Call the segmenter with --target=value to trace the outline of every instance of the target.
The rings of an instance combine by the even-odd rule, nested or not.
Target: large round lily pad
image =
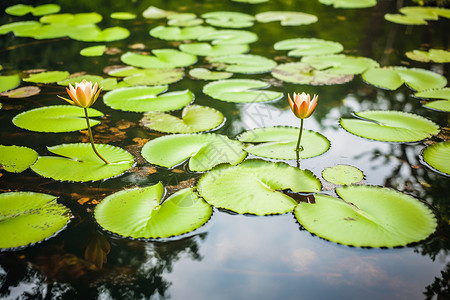
[[[369,69],[379,67],[379,63],[371,59],[366,57],[354,56],[349,56],[341,54],[337,55],[311,56],[303,57],[301,62],[306,63],[310,65],[314,68],[320,70],[325,70],[329,73],[334,74],[346,75],[353,74],[353,75],[360,74]]]
[[[241,103],[260,102],[273,101],[281,98],[283,94],[277,91],[263,90],[271,85],[263,81],[242,79],[230,79],[226,80],[216,81],[209,83],[203,87],[203,92],[212,98],[228,102]]]
[[[297,204],[295,200],[280,190],[290,190],[293,192],[303,192],[307,193],[320,191],[321,187],[320,181],[309,171],[292,167],[284,163],[276,163],[260,160],[248,160],[237,166],[226,166],[222,165],[215,168],[201,177],[198,184],[198,191],[207,202],[216,207],[233,211],[242,214],[252,214],[259,215],[280,214],[291,212]]]
[[[230,139],[225,136],[216,134],[209,133],[207,134],[184,134],[168,135],[156,138],[146,143],[142,149],[142,156],[149,162],[156,165],[169,168],[174,167],[189,159],[189,169],[192,171],[205,171],[209,170],[218,164],[227,163],[235,165],[241,162],[245,157],[247,153],[243,151],[241,143]]]
[[[341,44],[337,42],[314,38],[294,38],[280,41],[274,44],[274,50],[291,50],[288,52],[288,56],[296,57],[312,55],[322,55],[333,54],[341,52],[344,48]]]
[[[159,183],[148,187],[125,190],[115,193],[107,197],[99,204],[95,207],[95,218],[99,225],[105,229],[116,234],[133,238],[143,238],[147,239],[166,238],[173,236],[181,235],[192,231],[200,227],[209,220],[212,214],[212,207],[205,202],[190,188],[182,189],[163,201],[164,189],[163,184]]]
[[[3,166],[4,169],[9,172],[19,173],[25,170],[35,162],[38,156],[36,151],[30,148],[21,146],[16,146],[14,145],[10,146],[0,145],[0,166]]]
[[[139,54],[131,52],[127,52],[121,56],[121,61],[127,64],[135,67],[150,68],[162,68],[160,69],[169,68],[185,67],[196,63],[197,57],[194,55],[182,52],[175,49],[157,49],[152,51],[154,56]]]
[[[108,92],[103,96],[104,103],[114,109],[136,112],[161,111],[168,111],[180,109],[186,105],[192,102],[194,98],[193,94],[189,90],[169,92],[168,93],[160,94],[167,90],[167,85],[162,86],[157,86],[151,87],[143,86],[119,88]]]
[[[340,123],[343,128],[349,132],[364,138],[388,142],[415,142],[423,140],[439,133],[439,126],[432,121],[415,114],[399,111],[364,111],[354,113],[360,119],[341,118]]]
[[[69,209],[56,201],[56,197],[48,194],[28,192],[9,192],[0,194],[0,217],[1,215],[0,230],[2,233],[0,236],[0,249],[12,250],[37,243],[52,237],[65,228],[71,217]]]
[[[250,27],[253,26],[255,17],[251,15],[244,13],[240,12],[224,11],[218,11],[214,12],[210,12],[202,14],[202,18],[204,18],[206,23],[215,26],[219,27],[240,28]]]
[[[247,131],[238,136],[237,139],[245,144],[245,150],[251,154],[262,157],[278,159],[297,159],[297,153],[295,150],[298,138],[299,128],[295,127],[275,126],[277,127],[269,127],[259,128]],[[319,133],[309,130],[303,129],[301,144],[303,150],[299,152],[299,158],[311,158],[322,154],[328,150],[330,146],[328,139]]]
[[[421,157],[425,164],[434,170],[445,174],[450,176],[450,141],[443,141],[445,142],[440,142],[427,147],[422,151]]]
[[[335,189],[343,200],[327,195],[315,195],[315,203],[300,202],[294,212],[297,219],[305,229],[325,239],[342,244],[360,247],[390,247],[403,246],[426,239],[430,235],[434,232],[437,226],[436,218],[428,207],[413,197],[388,188],[372,186],[347,186]]]
[[[129,153],[121,148],[105,144],[96,144],[96,149],[110,164],[105,164],[94,152],[89,143],[75,143],[71,144],[64,144],[51,147],[47,147],[49,151],[60,156],[40,156],[35,164],[30,168],[43,177],[51,178],[57,180],[66,181],[83,182],[101,180],[121,175],[134,164],[134,157]]]
[[[272,70],[277,64],[274,60],[261,56],[257,55],[243,54],[238,55],[232,55],[209,57],[208,61],[212,63],[214,67],[220,70],[224,70],[228,72],[248,74],[255,74],[268,72]]]
[[[170,133],[195,133],[214,129],[223,123],[224,119],[223,114],[219,111],[209,107],[197,105],[189,105],[184,108],[182,112],[181,118],[169,114],[158,112],[149,112],[144,114],[144,117],[141,121],[144,126],[156,131]]]
[[[45,106],[20,113],[13,118],[12,122],[18,127],[32,131],[43,132],[68,132],[87,129],[87,125],[83,108],[70,105],[57,105],[55,106]],[[88,108],[88,113],[89,117],[98,117],[103,116],[103,113],[92,108]],[[94,119],[90,119],[90,125],[94,126],[100,123],[100,121]]]

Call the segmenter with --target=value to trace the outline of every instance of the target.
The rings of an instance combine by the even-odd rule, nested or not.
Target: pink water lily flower
[[[315,94],[312,100],[310,99],[310,95],[305,93],[297,94],[294,92],[293,96],[294,100],[291,99],[290,95],[288,95],[289,104],[291,109],[297,118],[301,119],[305,119],[309,117],[313,113],[315,109],[317,104],[318,96],[316,95]]]
[[[75,83],[75,89],[70,83],[68,88],[66,88],[67,92],[72,100],[67,99],[58,95],[62,99],[70,103],[70,104],[85,108],[87,108],[93,105],[97,99],[102,89],[102,88],[98,89],[98,85],[96,82],[93,87],[92,83],[87,81],[84,79],[79,83]]]

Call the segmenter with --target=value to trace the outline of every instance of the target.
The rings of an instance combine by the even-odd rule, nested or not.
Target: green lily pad
[[[199,41],[210,41],[212,45],[228,45],[245,44],[249,44],[258,41],[258,36],[254,33],[250,31],[242,30],[233,30],[229,29],[227,30],[217,30],[206,33],[198,38]],[[234,53],[228,53],[231,54],[236,54]]]
[[[319,0],[320,3],[327,5],[332,5],[336,8],[364,8],[376,6],[377,2],[376,0]]]
[[[148,187],[125,190],[113,194],[107,197],[99,204],[95,207],[95,219],[104,229],[119,235],[134,238],[143,238],[147,239],[166,238],[181,235],[192,231],[200,227],[208,221],[212,214],[212,207],[205,202],[190,188],[183,189],[177,192],[162,202],[164,191],[164,186],[160,183]]]
[[[425,104],[423,106],[432,110],[434,110],[446,112],[450,112],[450,100],[439,100],[437,101],[432,101]]]
[[[183,78],[184,74],[184,70],[181,68],[161,69],[153,68],[146,69],[142,69],[131,67],[125,67],[123,68],[117,69],[109,72],[108,74],[112,76],[120,77],[124,77],[122,84],[127,84],[123,87],[129,86],[144,85],[166,85],[172,83],[178,82]],[[117,88],[121,86],[115,87]]]
[[[145,18],[152,19],[158,19],[165,18],[170,15],[175,14],[176,14],[176,12],[164,10],[153,6],[149,6],[143,13],[143,15]]]
[[[450,141],[443,141],[445,142],[440,142],[429,146],[424,149],[421,154],[421,157],[424,163],[432,169],[441,173],[448,175],[450,175],[450,166],[449,162],[450,152]]]
[[[426,25],[429,23],[426,21],[422,18],[414,16],[411,16],[399,14],[384,14],[384,19],[390,22],[399,24],[408,25]]]
[[[9,98],[24,98],[33,96],[39,94],[41,90],[39,87],[35,86],[25,86],[23,87],[17,88],[9,91],[0,93],[0,96],[5,96]]]
[[[362,171],[355,167],[347,165],[335,165],[337,166],[327,168],[322,171],[322,177],[329,182],[338,185],[349,185],[360,182],[364,179],[364,175]]]
[[[27,147],[19,146],[14,146],[16,145],[10,146],[0,145],[0,165],[3,166],[3,169],[9,172],[19,173],[22,172],[31,166],[36,160],[38,155],[36,151]]]
[[[12,121],[15,126],[28,130],[39,132],[68,132],[87,129],[87,125],[83,108],[71,105],[57,105],[55,106],[48,106],[36,108],[28,111],[23,112],[15,116]],[[89,117],[98,117],[103,116],[103,113],[92,108],[88,108],[88,113]],[[100,123],[100,121],[94,119],[90,119],[90,125],[94,126]]]
[[[103,98],[105,104],[114,109],[136,112],[161,111],[163,112],[180,109],[193,101],[194,97],[191,91],[187,90],[170,92],[159,95],[160,94],[167,90],[167,84],[162,86],[156,86],[152,87],[142,86],[121,88],[115,89],[106,93]]]
[[[358,247],[392,247],[403,246],[426,239],[436,230],[437,225],[436,218],[428,207],[413,197],[388,188],[369,186],[345,186],[335,190],[343,200],[327,195],[315,195],[315,203],[301,202],[295,209],[294,213],[300,224],[308,231],[320,237],[333,242]]]
[[[0,28],[0,34],[6,34],[10,32],[13,32],[15,36],[29,36],[28,32],[32,32],[41,28],[42,24],[36,21],[19,21],[1,25]]]
[[[119,26],[102,29],[95,25],[91,25],[89,26],[80,26],[73,30],[69,32],[69,37],[75,40],[87,42],[106,42],[117,41],[125,39],[130,36],[130,31],[123,27],[119,27]]]
[[[276,163],[260,160],[247,160],[237,166],[230,166],[222,165],[215,168],[201,177],[197,187],[200,194],[208,203],[216,207],[226,209],[241,214],[267,215],[276,214],[284,214],[292,211],[297,204],[295,200],[280,190],[290,190],[293,192],[303,192],[307,193],[320,191],[321,187],[320,181],[315,177],[311,171],[292,167],[284,163]]]
[[[274,50],[291,50],[288,52],[288,56],[296,57],[312,55],[322,55],[333,54],[341,52],[344,48],[341,44],[337,42],[314,38],[294,38],[280,41],[274,44]]]
[[[430,99],[441,99],[450,100],[450,87],[446,87],[444,88],[427,90],[415,93],[414,96],[421,98]]]
[[[319,85],[328,85],[341,84],[346,83],[352,80],[354,76],[350,74],[334,74],[330,72],[318,70],[314,68],[308,64],[304,63],[284,63],[286,64],[281,64],[274,68],[271,73],[273,77],[274,77],[285,82],[300,84]]]
[[[364,57],[354,56],[349,56],[341,54],[339,55],[309,56],[303,57],[301,61],[302,63],[306,63],[316,69],[321,70],[325,70],[329,73],[333,74],[346,75],[352,75],[360,74],[364,72],[369,69],[379,67],[379,63],[372,59]]]
[[[104,78],[100,76],[96,75],[85,74],[77,76],[72,76],[66,79],[57,82],[58,85],[66,86],[68,87],[70,83],[73,86],[75,86],[75,84],[80,82],[84,80],[92,82],[93,84],[98,83],[100,87],[102,87],[101,82],[104,81]]]
[[[49,4],[39,5],[35,7],[31,5],[17,4],[6,8],[5,11],[7,14],[15,16],[23,16],[29,13],[30,13],[34,16],[42,16],[44,15],[57,13],[59,12],[61,7],[59,5],[55,4]]]
[[[72,26],[86,25],[90,25],[95,24],[101,22],[103,18],[101,14],[94,12],[89,13],[85,13],[73,14],[67,13],[57,14],[53,14],[41,17],[39,21],[44,24],[44,23],[49,24],[66,24]]]
[[[395,23],[407,25],[426,25],[428,24],[427,20],[436,20],[440,17],[450,18],[450,10],[446,8],[428,7],[420,6],[422,7],[416,6],[418,7],[404,7],[400,8],[399,12],[403,14],[387,14],[383,17],[389,21]]]
[[[156,138],[146,143],[142,150],[142,155],[146,160],[152,164],[168,168],[174,167],[189,159],[189,169],[192,171],[200,172],[209,170],[218,164],[227,163],[235,165],[241,162],[246,157],[246,152],[242,150],[242,146],[240,142],[232,140],[222,135],[208,133],[206,134],[184,134],[168,135]]]
[[[433,122],[421,116],[415,114],[399,111],[364,111],[354,113],[359,119],[341,118],[340,123],[343,128],[349,132],[358,136],[373,140],[389,142],[417,142],[433,136],[439,133],[439,126]]]
[[[144,126],[156,131],[168,133],[194,133],[211,130],[221,125],[224,120],[223,114],[219,111],[209,107],[197,105],[189,105],[183,108],[181,118],[172,115],[159,112],[149,112],[144,114],[144,117],[141,121]]]
[[[186,53],[173,49],[157,49],[152,51],[155,56],[144,55],[131,52],[127,52],[121,56],[121,61],[129,65],[137,67],[148,68],[162,68],[160,69],[169,68],[184,67],[189,66],[197,62],[197,57],[194,55]]]
[[[248,74],[255,74],[268,72],[272,70],[277,64],[274,60],[261,56],[257,55],[243,54],[238,55],[231,55],[215,57],[209,57],[208,61],[212,63],[214,67],[220,70],[224,70],[228,72]]]
[[[363,73],[362,76],[365,81],[373,85],[390,90],[395,90],[401,86],[404,82],[409,87],[417,91],[427,90],[428,89],[441,88],[445,87],[447,83],[447,79],[443,76],[434,72],[423,69],[417,68],[393,67],[387,67],[383,68],[376,68],[370,69]]]
[[[106,45],[100,45],[96,46],[93,46],[85,48],[84,48],[80,51],[80,55],[89,57],[98,56],[102,56],[104,53],[106,49]]]
[[[178,13],[176,14],[168,15],[167,17],[168,21],[168,25],[172,26],[191,27],[200,25],[203,23],[203,19],[197,17],[197,15],[193,13]]]
[[[209,80],[216,80],[227,79],[233,76],[233,73],[227,72],[219,72],[211,71],[207,69],[203,68],[194,68],[189,71],[189,76],[196,78],[194,79]]]
[[[57,203],[55,196],[41,193],[27,192],[9,192],[0,194],[0,213],[1,217],[0,230],[2,233],[0,237],[0,249],[13,250],[38,243],[47,239],[53,237],[65,228],[71,217],[70,210],[62,204]]]
[[[105,144],[95,144],[97,150],[110,164],[105,164],[94,152],[89,143],[74,143],[72,144],[64,144],[46,148],[51,152],[60,156],[40,156],[35,164],[30,168],[35,172],[44,177],[62,181],[86,182],[91,181],[101,180],[118,176],[133,166],[134,162],[134,157],[129,153],[121,148]]]
[[[66,71],[49,71],[47,72],[43,72],[31,74],[28,78],[24,78],[23,81],[37,83],[43,83],[47,84],[49,83],[53,83],[64,80],[69,77],[70,73]]]
[[[258,22],[265,23],[276,21],[280,21],[282,26],[291,26],[306,25],[318,22],[318,17],[314,15],[301,12],[283,11],[268,11],[266,12],[258,13],[255,17]]]
[[[193,40],[197,39],[201,36],[210,32],[215,31],[214,27],[204,26],[194,26],[190,27],[182,28],[175,26],[166,26],[160,25],[150,30],[150,35],[156,38],[167,40],[176,41]]]
[[[20,84],[21,80],[20,76],[17,74],[13,75],[0,76],[0,92],[2,92],[10,90],[16,87]]]
[[[267,127],[250,130],[243,133],[237,137],[238,140],[246,144],[244,149],[249,153],[257,156],[276,159],[288,159],[292,160],[297,159],[297,154],[295,150],[298,138],[299,128],[295,127],[276,126],[274,127]],[[325,153],[330,147],[330,143],[326,137],[316,132],[303,129],[301,144],[303,150],[299,152],[299,158],[311,158]]]
[[[445,63],[449,63],[450,61],[450,51],[445,50],[441,49],[431,49],[428,51],[414,50],[406,52],[405,54],[409,59],[422,62],[428,62]]]
[[[113,12],[115,13],[111,13],[110,16],[112,19],[125,20],[131,20],[136,19],[136,15],[132,13],[128,12]]]
[[[215,12],[209,12],[202,15],[205,20],[205,22],[211,25],[219,27],[240,28],[250,27],[253,26],[255,17],[251,15],[244,13],[240,12],[224,11],[217,11]]]
[[[271,101],[279,99],[283,96],[283,93],[274,91],[262,90],[270,86],[267,82],[257,80],[237,79],[230,79],[228,80],[215,81],[209,83],[203,87],[203,92],[212,98],[228,102],[240,103],[261,102]]]
[[[249,50],[249,46],[246,44],[239,44],[231,45],[227,44],[223,45],[211,45],[207,43],[192,43],[188,44],[183,44],[179,46],[180,50],[187,53],[194,55],[203,56],[221,56],[229,54],[239,54],[247,52]]]

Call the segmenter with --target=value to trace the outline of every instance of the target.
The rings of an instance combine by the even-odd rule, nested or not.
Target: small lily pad
[[[69,13],[53,14],[41,17],[39,21],[44,24],[66,24],[70,26],[89,25],[95,24],[101,22],[103,18],[101,14],[95,12],[86,13],[72,14]]]
[[[240,12],[222,11],[217,11],[215,12],[209,12],[202,15],[205,20],[205,22],[211,25],[219,27],[240,28],[250,27],[253,26],[255,17],[251,15],[244,13]]]
[[[432,169],[450,176],[450,141],[443,141],[445,142],[440,142],[429,146],[424,149],[421,154],[421,157],[424,163]]]
[[[119,77],[125,77],[121,83],[126,85],[122,87],[130,86],[143,85],[150,85],[154,86],[159,85],[166,85],[172,83],[179,82],[183,77],[185,71],[181,68],[161,69],[153,68],[143,69],[131,67],[126,67],[114,70],[108,73],[109,75]],[[117,88],[121,86],[115,87]]]
[[[40,83],[48,84],[49,83],[53,83],[64,80],[69,77],[70,73],[66,71],[49,71],[47,72],[43,72],[31,74],[28,78],[24,78],[23,81],[29,82]]]
[[[104,45],[99,45],[97,46],[93,46],[85,48],[84,48],[80,51],[80,55],[89,57],[98,56],[102,56],[104,53],[106,49],[106,46]]]
[[[311,56],[303,57],[301,61],[302,63],[306,63],[316,69],[321,70],[326,70],[327,73],[343,75],[352,75],[360,74],[364,72],[369,69],[379,67],[379,63],[372,59],[364,57],[356,56],[349,56],[340,54],[337,55]]]
[[[232,45],[228,44],[222,45],[211,45],[207,43],[192,43],[188,44],[183,44],[179,46],[180,50],[187,53],[194,55],[203,56],[221,56],[229,54],[241,54],[246,52],[249,50],[249,46],[246,44],[240,44]]]
[[[238,140],[246,144],[244,149],[249,153],[257,156],[276,159],[288,159],[292,160],[297,159],[297,154],[295,150],[298,138],[299,128],[293,127],[277,126],[275,127],[267,127],[250,130],[243,133],[237,137]],[[304,149],[299,152],[299,158],[311,158],[325,153],[330,148],[330,142],[321,134],[316,132],[304,129],[302,135],[302,140],[301,145]]]
[[[174,14],[167,16],[168,21],[168,25],[172,26],[191,27],[200,25],[203,23],[203,19],[197,17],[197,15],[193,13],[176,13],[178,14]]]
[[[40,156],[35,164],[30,168],[35,172],[44,177],[62,181],[86,182],[91,181],[101,180],[118,176],[133,166],[134,162],[134,157],[129,153],[121,148],[105,144],[96,144],[96,149],[110,164],[105,164],[94,152],[89,143],[74,143],[72,144],[64,144],[46,148],[51,152],[60,156]]]
[[[207,69],[203,68],[194,68],[189,71],[189,76],[196,78],[194,79],[209,80],[216,80],[227,79],[233,76],[233,73],[227,72],[219,72],[211,71]]]
[[[182,189],[163,201],[164,191],[164,186],[160,183],[149,187],[124,190],[113,194],[107,197],[95,207],[95,219],[104,229],[119,235],[134,238],[143,238],[147,239],[166,238],[181,235],[192,231],[200,227],[208,221],[212,214],[212,207],[205,202],[190,188]]]
[[[17,74],[13,75],[0,76],[0,92],[4,92],[12,89],[16,87],[20,84],[21,80],[20,76]]]
[[[377,2],[376,0],[319,0],[320,3],[327,5],[332,5],[336,8],[364,8],[376,6]]]
[[[19,146],[14,146],[16,145],[10,146],[0,145],[0,164],[6,171],[11,172],[18,173],[22,172],[31,166],[36,160],[38,155],[36,151],[27,147]]]
[[[209,83],[203,87],[203,92],[212,98],[228,102],[240,103],[261,102],[265,102],[279,99],[284,95],[280,92],[264,90],[260,90],[270,86],[269,84],[263,81],[240,79],[231,79],[227,80],[216,81]]]
[[[136,112],[161,111],[163,112],[180,109],[193,101],[194,95],[188,90],[168,92],[169,93],[160,94],[167,90],[167,85],[157,86],[151,87],[143,86],[119,88],[108,92],[104,95],[103,100],[105,104],[114,109]]]
[[[6,34],[10,32],[13,32],[15,36],[29,36],[29,32],[34,32],[35,30],[39,30],[42,26],[42,24],[36,21],[19,21],[1,25],[0,28],[0,34]]]
[[[266,12],[258,13],[255,17],[258,22],[265,23],[276,21],[280,21],[282,26],[293,26],[306,25],[318,22],[318,17],[314,15],[301,12],[285,11],[268,11]]]
[[[327,195],[315,195],[315,203],[300,202],[294,212],[299,223],[308,231],[324,239],[341,244],[359,247],[392,247],[403,246],[426,239],[436,230],[437,224],[436,218],[428,207],[413,197],[388,188],[369,186],[345,186],[335,190],[343,200]]]
[[[30,97],[36,95],[40,93],[40,88],[36,86],[26,86],[15,89],[6,92],[0,93],[0,96],[6,96],[9,98],[23,98]]]
[[[260,160],[247,160],[238,166],[230,166],[222,165],[215,168],[201,177],[197,187],[200,194],[208,203],[216,207],[226,209],[241,214],[267,215],[276,214],[284,214],[292,211],[298,203],[281,190],[290,190],[297,193],[302,192],[307,193],[320,191],[321,187],[320,181],[315,177],[311,171],[292,167],[284,163],[276,163]]]
[[[410,7],[406,6],[399,9],[400,14],[387,14],[384,16],[386,20],[395,23],[407,25],[426,25],[428,24],[427,20],[437,20],[441,17],[450,18],[450,10],[446,8],[433,7],[419,6],[414,6]]]
[[[132,13],[128,12],[113,12],[115,13],[111,13],[110,17],[113,19],[124,20],[131,20],[136,19],[136,15]]]
[[[304,63],[284,63],[286,64],[281,64],[274,68],[271,73],[273,77],[286,82],[294,83],[298,84],[321,85],[328,85],[341,84],[346,83],[352,80],[354,76],[350,74],[334,74],[330,72],[318,70],[314,68],[308,64]]]
[[[255,74],[268,72],[272,70],[277,64],[274,60],[261,56],[257,55],[243,54],[238,55],[232,55],[209,57],[208,61],[212,63],[214,67],[220,70],[224,70],[228,72],[248,74]]]
[[[433,136],[439,133],[439,126],[432,121],[415,114],[399,111],[383,111],[368,111],[356,112],[355,115],[360,119],[341,118],[340,123],[345,130],[358,136],[373,140],[389,142],[417,142]]]
[[[2,233],[0,237],[0,249],[5,250],[13,250],[38,243],[54,236],[65,228],[71,217],[70,210],[63,205],[58,203],[55,196],[41,193],[27,192],[10,192],[0,194],[0,213],[2,221],[0,224],[0,230]]]
[[[428,51],[414,50],[406,52],[405,54],[409,59],[422,62],[428,62],[445,63],[449,63],[450,61],[450,51],[445,50],[441,49],[431,49]]]
[[[68,132],[87,129],[87,125],[83,108],[70,105],[58,105],[54,106],[48,106],[37,108],[23,112],[15,116],[12,121],[14,125],[27,130],[41,132]],[[89,117],[98,117],[103,116],[103,113],[92,108],[88,108],[88,113]],[[94,119],[90,119],[90,125],[94,126],[100,123],[100,121]]]
[[[150,68],[169,68],[185,67],[196,63],[197,57],[194,55],[182,52],[175,49],[157,49],[152,51],[154,56],[139,54],[131,52],[127,52],[121,56],[121,61],[127,64],[135,67]]]
[[[39,5],[35,7],[31,5],[17,4],[6,8],[5,11],[7,14],[15,16],[23,16],[29,13],[30,13],[34,16],[42,16],[44,15],[57,13],[60,11],[61,7],[57,4],[49,4]]]
[[[166,26],[160,25],[150,30],[150,35],[156,38],[167,40],[175,41],[194,40],[205,34],[216,30],[212,27],[208,26],[194,26],[190,27],[182,28],[175,26]]]
[[[258,41],[258,36],[254,33],[250,31],[242,30],[233,30],[229,29],[227,30],[217,30],[206,33],[198,38],[199,41],[210,41],[212,45],[230,45],[245,44],[249,44]],[[234,54],[233,52],[228,54]]]
[[[144,126],[156,131],[168,133],[194,133],[211,130],[221,125],[224,120],[223,114],[219,111],[209,107],[196,105],[189,105],[184,108],[182,112],[181,119],[172,115],[159,112],[149,112],[144,114],[144,117],[141,121]]]
[[[130,31],[123,27],[119,27],[119,26],[102,29],[92,23],[91,25],[77,27],[76,30],[69,31],[69,37],[75,40],[87,42],[108,42],[121,40],[125,39],[130,36]]]
[[[329,182],[338,185],[350,185],[359,182],[364,179],[364,175],[362,171],[355,167],[347,165],[335,165],[337,166],[327,168],[322,171],[322,177]]]
[[[227,163],[235,165],[241,162],[246,157],[246,152],[242,150],[242,146],[240,142],[232,140],[222,135],[208,133],[206,134],[184,134],[168,135],[156,138],[146,143],[142,149],[142,155],[146,160],[152,164],[168,168],[174,167],[189,159],[189,170],[200,172],[209,170],[218,164]]]
[[[291,50],[288,52],[288,56],[296,57],[312,55],[322,55],[333,54],[341,52],[344,48],[341,44],[337,42],[314,38],[294,38],[280,41],[274,44],[274,50]]]
[[[75,86],[75,84],[80,82],[84,80],[92,82],[93,84],[98,83],[101,88],[103,86],[100,84],[104,79],[103,77],[96,75],[84,74],[82,75],[76,76],[72,76],[68,78],[61,81],[57,81],[58,85],[60,85],[68,87],[69,85],[70,84],[74,86]]]
[[[150,6],[143,12],[143,16],[146,18],[151,19],[158,19],[165,18],[170,15],[175,14],[176,14],[176,12],[160,9],[154,6]]]

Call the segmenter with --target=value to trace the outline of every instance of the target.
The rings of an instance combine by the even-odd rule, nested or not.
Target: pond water
[[[120,176],[106,180],[83,183],[61,182],[42,177],[28,169],[19,174],[0,170],[0,192],[31,191],[59,196],[59,201],[70,208],[74,216],[65,230],[48,240],[22,250],[0,252],[0,299],[186,299],[442,299],[449,297],[450,275],[449,178],[427,168],[418,160],[425,143],[391,143],[368,140],[349,133],[339,126],[339,119],[364,110],[397,110],[415,113],[432,120],[442,128],[448,127],[448,113],[426,109],[406,85],[394,90],[381,89],[367,83],[358,74],[348,83],[316,86],[286,83],[272,77],[270,73],[246,75],[234,74],[232,78],[257,79],[272,83],[270,90],[284,93],[280,100],[258,103],[231,103],[214,99],[201,92],[207,81],[194,79],[186,73],[194,67],[208,67],[208,63],[200,55],[196,64],[186,68],[184,78],[168,87],[171,91],[189,89],[195,96],[195,103],[220,110],[227,120],[215,132],[234,138],[245,130],[279,125],[299,126],[299,121],[289,109],[287,93],[304,92],[319,95],[319,103],[313,115],[305,121],[305,128],[319,132],[329,139],[332,147],[323,155],[301,160],[301,168],[310,170],[321,180],[323,192],[332,195],[334,186],[322,179],[321,172],[326,168],[341,164],[355,166],[365,174],[363,184],[387,187],[412,195],[430,205],[438,220],[438,229],[425,241],[398,248],[362,248],[345,246],[319,238],[301,227],[292,213],[267,216],[240,215],[215,208],[211,219],[201,228],[180,237],[149,241],[128,239],[104,232],[94,221],[93,211],[97,203],[107,196],[124,189],[149,186],[161,182],[166,186],[192,186],[202,173],[188,171],[186,163],[171,169],[153,166],[140,157],[142,142],[162,135],[140,125],[141,113],[113,110],[99,99],[93,107],[105,113],[101,124],[93,128],[95,141],[125,148],[134,155],[137,162],[133,168]],[[336,8],[314,1],[272,0],[257,5],[230,1],[108,1],[104,0],[78,1],[59,0],[62,13],[99,12],[103,17],[100,27],[122,26],[130,30],[129,38],[103,43],[85,42],[64,38],[39,40],[0,34],[0,61],[4,74],[37,69],[83,72],[106,77],[105,68],[122,64],[120,55],[139,46],[141,51],[164,48],[177,48],[181,42],[166,41],[149,36],[149,30],[159,25],[167,25],[167,19],[146,19],[141,14],[150,6],[172,11],[200,14],[216,11],[238,11],[253,15],[267,11],[299,11],[318,16],[318,22],[309,25],[281,26],[279,22],[257,23],[245,29],[256,33],[260,39],[250,45],[249,53],[273,59],[279,64],[300,60],[273,46],[278,41],[299,37],[323,39],[342,43],[344,54],[371,58],[383,66],[419,67],[448,77],[448,64],[415,62],[407,58],[404,53],[413,49],[432,48],[448,49],[448,19],[440,18],[426,26],[400,25],[384,20],[385,13],[397,13],[400,6],[416,5],[409,1],[379,1],[375,7],[356,9]],[[87,136],[78,131],[67,133],[41,133],[23,130],[13,125],[12,120],[18,113],[38,107],[63,104],[57,95],[65,95],[65,88],[56,84],[36,84],[42,89],[39,95],[21,99],[0,98],[0,140],[2,145],[18,145],[30,147],[42,155],[48,154],[46,147],[65,143],[88,142]],[[105,262],[101,268],[84,258],[88,243],[110,246],[110,253],[96,252]],[[111,51],[98,57],[79,56],[80,49],[104,43]],[[29,14],[20,18],[2,13],[0,24],[37,19]],[[112,12],[131,12],[138,16],[132,20],[118,20],[108,17]],[[0,5],[1,11],[17,2],[8,0]],[[292,167],[297,162],[287,160]]]

